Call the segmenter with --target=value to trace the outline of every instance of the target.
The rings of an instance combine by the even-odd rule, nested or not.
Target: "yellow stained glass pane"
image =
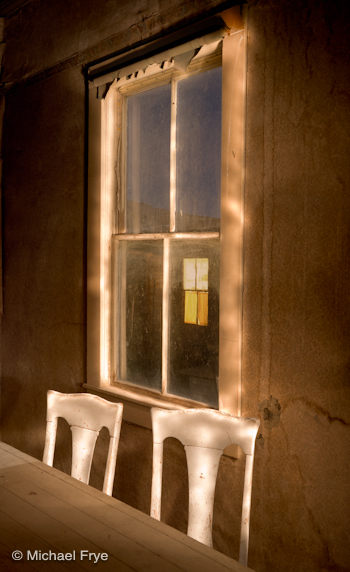
[[[184,258],[183,263],[183,290],[195,290],[196,286],[196,258]]]
[[[208,292],[198,292],[198,325],[205,326],[209,325],[208,324]]]
[[[208,290],[208,269],[209,263],[208,258],[197,258],[196,261],[197,273],[196,288],[198,290]]]
[[[185,291],[185,309],[184,322],[190,324],[197,324],[197,291]]]

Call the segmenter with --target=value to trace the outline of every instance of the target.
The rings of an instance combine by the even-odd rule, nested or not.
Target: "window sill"
[[[108,384],[92,385],[94,384],[85,383],[81,386],[90,392],[103,396],[108,397],[114,401],[122,402],[124,406],[123,413],[123,419],[127,422],[152,430],[152,426],[150,411],[152,407],[158,407],[168,409],[202,408],[206,405],[197,402],[179,398],[167,398],[142,394],[127,388]],[[234,444],[225,449],[224,454],[225,455],[236,459],[240,457],[240,448]]]
[[[151,424],[150,409],[153,407],[158,407],[166,409],[184,409],[192,407],[204,408],[205,404],[185,399],[174,397],[166,397],[144,393],[141,393],[130,388],[107,384],[95,385],[86,383],[82,386],[89,391],[103,395],[107,395],[112,396],[124,403],[124,419],[129,422],[151,429]]]

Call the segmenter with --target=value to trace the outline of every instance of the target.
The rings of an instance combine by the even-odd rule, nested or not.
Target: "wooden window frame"
[[[113,383],[113,354],[111,340],[115,334],[112,330],[114,307],[112,294],[113,274],[112,260],[117,211],[124,208],[116,189],[121,188],[120,169],[115,166],[124,162],[123,149],[120,141],[124,127],[121,114],[115,111],[121,103],[117,90],[103,88],[110,74],[89,83],[89,144],[88,189],[87,274],[87,383],[83,385],[89,390],[110,395],[135,405],[129,419],[137,420],[142,407],[160,406],[170,408],[202,407],[206,404],[177,396],[161,394],[145,388],[121,383]],[[241,348],[243,273],[243,203],[244,181],[246,60],[246,35],[242,20],[237,24],[236,18],[234,27],[224,30],[222,40],[222,134],[220,258],[219,369],[218,391],[219,395],[219,410],[238,416],[241,412]],[[171,233],[171,238],[178,236],[185,237],[187,233]],[[149,81],[153,87],[156,80],[155,77],[140,81]],[[108,92],[99,97],[103,89]],[[210,237],[219,234],[210,232]],[[144,238],[150,239],[148,233]]]

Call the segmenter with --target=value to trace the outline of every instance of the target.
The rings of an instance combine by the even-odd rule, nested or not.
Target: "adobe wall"
[[[257,448],[252,535],[259,534],[259,543],[252,546],[251,562],[269,561],[275,570],[344,570],[350,567],[349,543],[345,540],[349,526],[349,500],[346,482],[349,477],[349,230],[349,171],[345,155],[348,146],[349,68],[347,63],[349,10],[345,2],[256,2],[249,10],[246,189],[243,371],[244,389],[244,414],[259,410],[262,418],[262,438],[257,441]]]
[[[253,492],[249,565],[257,571],[295,572],[342,571],[350,570],[348,499],[349,465],[349,233],[349,171],[345,151],[350,147],[346,127],[349,91],[346,23],[350,20],[346,2],[251,0],[247,6],[248,49],[243,324],[243,415],[261,416],[262,424],[257,442]],[[86,168],[86,105],[82,67],[85,63],[156,34],[220,5],[220,1],[148,0],[109,2],[71,0],[64,9],[58,0],[33,0],[6,22],[5,34],[6,48],[1,79],[7,91],[3,142],[3,264],[4,312],[1,325],[2,376],[1,381],[2,439],[39,459],[43,452],[47,388],[77,392],[85,380]],[[115,496],[144,511],[149,511],[151,472],[151,431],[124,422],[119,451]],[[237,558],[238,546],[239,499],[231,498],[242,478],[243,461],[223,456],[217,485],[214,521],[214,547]],[[184,450],[174,441],[168,442],[165,453],[164,520],[185,531],[187,502]],[[69,471],[69,431],[62,422],[55,466]],[[103,470],[100,463],[107,438],[103,431],[92,473],[92,484],[100,487]]]

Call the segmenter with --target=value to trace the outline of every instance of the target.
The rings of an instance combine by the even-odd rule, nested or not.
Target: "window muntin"
[[[130,90],[124,97],[124,137],[121,142],[125,150],[125,183],[122,191],[126,212],[119,213],[119,228],[127,230],[114,235],[118,254],[115,258],[117,280],[114,294],[117,301],[114,348],[115,352],[115,380],[134,384],[166,394],[171,394],[218,406],[217,383],[218,372],[219,280],[220,173],[221,165],[221,67],[183,76],[176,74],[163,85],[149,86],[143,90],[137,85],[137,94]],[[208,258],[210,267],[208,290],[197,295],[202,316],[207,306],[207,324],[201,333],[197,333],[198,326],[184,323],[185,291],[183,287],[183,259],[191,257]]]

